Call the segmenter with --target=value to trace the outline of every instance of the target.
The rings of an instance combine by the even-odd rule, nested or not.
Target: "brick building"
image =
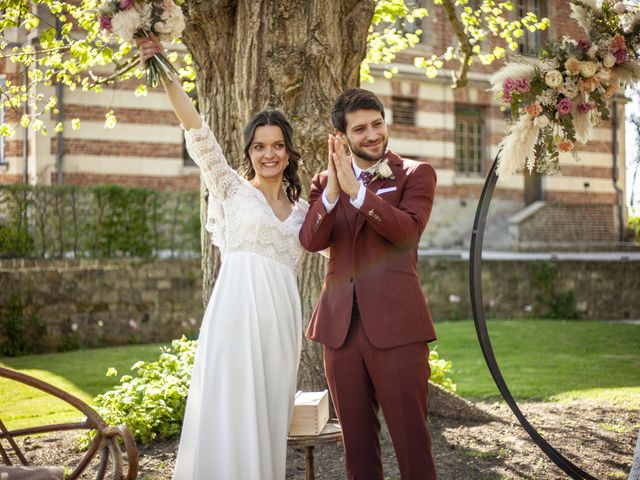
[[[373,68],[375,83],[362,85],[380,96],[386,108],[390,134],[390,147],[401,155],[432,163],[439,176],[436,201],[430,225],[421,244],[426,248],[464,248],[468,245],[475,208],[486,176],[505,132],[506,116],[488,90],[490,73],[503,64],[488,67],[472,66],[467,87],[451,89],[451,73],[444,68],[434,80],[412,66],[412,54],[424,56],[443,51],[456,40],[441,8],[433,8],[433,0],[422,0],[431,13],[419,25],[425,32],[419,45],[399,57],[395,65],[399,73],[389,80],[382,75],[383,67]],[[83,127],[75,131],[67,125],[62,135],[43,136],[18,129],[17,134],[0,145],[0,184],[17,182],[82,184],[113,183],[177,190],[198,189],[198,170],[184,153],[182,132],[163,92],[150,92],[147,97],[136,97],[133,92],[134,85],[124,82],[109,88],[99,95],[75,90],[58,92],[66,119],[79,117]],[[620,247],[626,222],[624,96],[612,101],[612,120],[597,127],[592,141],[586,145],[577,144],[578,162],[568,153],[561,157],[562,176],[519,174],[499,181],[491,206],[485,239],[486,249],[614,249]],[[516,0],[516,14],[532,11],[551,20],[551,28],[545,32],[527,33],[520,41],[521,54],[534,53],[545,39],[567,35],[580,39],[585,35],[570,18],[569,2],[565,0]],[[111,108],[117,114],[119,124],[112,130],[104,130],[104,113]],[[46,121],[49,132],[53,132],[58,119],[49,117]]]

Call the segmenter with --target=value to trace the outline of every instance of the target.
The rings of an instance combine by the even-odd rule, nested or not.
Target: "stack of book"
[[[324,428],[329,418],[329,401],[328,390],[320,392],[304,392],[298,391],[296,394],[294,411],[289,432],[289,436],[297,436],[318,435]]]

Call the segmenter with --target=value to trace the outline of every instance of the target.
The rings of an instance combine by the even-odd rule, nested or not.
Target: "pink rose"
[[[134,1],[135,0],[119,0],[119,1],[118,5],[121,10],[125,10],[129,8],[133,5]]]
[[[588,40],[583,39],[578,41],[578,45],[582,50],[586,52],[587,51],[590,49],[592,44],[590,44],[592,43]]]
[[[614,56],[616,59],[616,64],[620,64],[626,61],[627,57],[627,50],[625,49],[621,49],[614,52]]]
[[[560,100],[556,106],[556,108],[557,112],[561,115],[565,115],[570,113],[572,109],[572,103],[570,99],[565,97],[561,100]]]
[[[568,152],[573,150],[574,148],[574,144],[571,140],[565,139],[561,139],[557,144],[558,150],[562,151],[563,152]]]
[[[585,114],[587,113],[594,108],[593,104],[589,103],[581,103],[577,105],[577,109],[579,113]]]
[[[112,25],[111,23],[112,17],[108,15],[103,15],[100,19],[100,28],[104,30],[111,31],[112,29]]]
[[[516,88],[517,82],[513,79],[509,77],[504,80],[503,85],[503,93],[506,94],[513,92]]]
[[[523,78],[518,79],[516,82],[516,87],[517,91],[522,93],[526,93],[530,91],[531,85],[529,79],[523,77]]]

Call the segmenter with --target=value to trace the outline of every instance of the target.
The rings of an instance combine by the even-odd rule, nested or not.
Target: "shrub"
[[[640,243],[640,216],[636,217],[630,217],[628,223],[628,230],[631,234],[632,238],[638,243]]]
[[[456,392],[456,386],[453,382],[452,379],[446,376],[447,372],[452,369],[452,362],[444,359],[440,358],[438,352],[434,349],[429,352],[429,364],[431,371],[430,381],[441,386],[446,389],[452,392]]]
[[[120,380],[120,384],[107,392],[97,396],[94,400],[95,409],[107,423],[112,425],[125,424],[130,428],[137,441],[146,444],[158,438],[169,438],[179,433],[186,405],[186,399],[190,382],[196,345],[196,341],[189,340],[184,336],[180,339],[174,340],[170,347],[163,347],[159,359],[153,362],[138,362],[131,367],[135,375],[125,375]],[[108,374],[118,374],[111,368]]]
[[[127,188],[116,185],[103,185],[91,187],[59,186],[0,185],[0,257],[19,258],[31,257],[48,258],[85,258],[142,257],[188,255],[198,254],[200,250],[200,192],[164,192],[141,188]]]
[[[25,316],[19,297],[14,294],[5,305],[0,305],[0,354],[11,357],[36,353],[43,351],[43,341],[46,331],[46,326],[42,320],[35,316]]]

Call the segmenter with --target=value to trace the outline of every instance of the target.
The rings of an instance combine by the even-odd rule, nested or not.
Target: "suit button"
[[[350,283],[353,283],[353,277],[350,277]]]

